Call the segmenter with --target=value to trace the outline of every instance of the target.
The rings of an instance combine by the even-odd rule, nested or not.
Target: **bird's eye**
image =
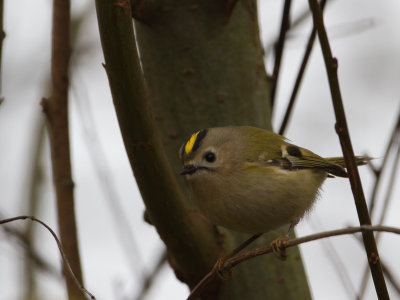
[[[211,152],[207,152],[204,156],[204,158],[207,162],[212,163],[216,160],[216,156],[215,153]]]

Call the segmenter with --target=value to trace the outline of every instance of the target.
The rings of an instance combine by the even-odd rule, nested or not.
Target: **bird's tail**
[[[324,158],[328,161],[332,163],[340,166],[344,168],[346,167],[345,162],[343,157],[330,157],[328,158]],[[373,158],[366,156],[356,156],[355,159],[356,164],[359,165],[364,165],[368,163]]]
[[[346,168],[345,162],[343,157],[329,157],[324,159],[337,168],[333,168],[333,167],[329,169],[329,173],[331,176],[348,177],[347,172],[345,168]],[[364,165],[368,163],[372,158],[371,158],[367,156],[355,156],[355,161],[357,165]]]

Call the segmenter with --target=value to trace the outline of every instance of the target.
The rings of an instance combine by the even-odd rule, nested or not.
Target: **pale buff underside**
[[[214,223],[235,231],[250,233],[260,233],[269,231],[286,224],[299,221],[311,207],[317,196],[319,188],[327,176],[325,172],[312,170],[284,170],[275,166],[271,166],[260,168],[259,165],[248,163],[246,172],[247,176],[239,174],[223,176],[216,172],[210,172],[206,170],[200,170],[187,178],[192,199],[209,220]],[[268,176],[256,171],[262,169],[264,173],[268,171]],[[248,171],[253,168],[253,172]]]

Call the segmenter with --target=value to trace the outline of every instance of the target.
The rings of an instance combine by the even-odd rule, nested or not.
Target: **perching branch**
[[[305,243],[325,238],[356,233],[360,232],[363,233],[369,232],[371,233],[375,231],[380,232],[388,232],[398,234],[400,234],[400,228],[379,225],[375,226],[367,225],[363,225],[359,227],[351,227],[335,230],[322,232],[290,240],[281,244],[281,250],[285,250],[285,249]],[[267,246],[261,247],[251,250],[240,252],[235,256],[225,261],[219,270],[221,272],[227,272],[239,264],[252,258],[273,252],[273,248],[269,245]],[[211,270],[196,286],[191,292],[187,299],[187,300],[196,299],[196,298],[204,287],[213,281],[219,278],[214,270]],[[376,264],[380,261],[378,255],[371,255],[369,258],[371,264]]]
[[[76,286],[82,293],[87,295],[90,299],[96,299],[94,295],[84,288],[80,281],[74,273],[69,262],[66,254],[60,241],[55,233],[52,229],[50,229],[52,228],[42,221],[32,216],[18,216],[16,217],[0,220],[0,225],[12,222],[18,220],[24,220],[29,219],[32,221],[37,222],[46,228],[51,234],[55,240],[56,242],[64,264],[73,281]]]
[[[317,0],[308,0],[313,17],[314,25],[317,29],[328,77],[336,119],[336,130],[339,136],[340,141],[346,165],[359,219],[360,225],[370,225],[371,223],[360,178],[357,167],[355,162],[354,153],[351,142],[340,91],[337,73],[338,64],[336,58],[333,58],[323,21],[322,12]],[[379,259],[379,255],[374,236],[372,232],[364,232],[363,235],[364,244],[367,257],[374,282],[376,291],[379,299],[389,299],[389,296]],[[371,260],[371,257],[377,257],[377,260]]]
[[[43,109],[47,118],[49,131],[53,174],[53,179],[57,201],[57,210],[60,235],[63,245],[65,251],[70,260],[71,267],[78,279],[82,282],[82,275],[79,255],[74,205],[72,171],[71,172],[68,116],[68,96],[69,84],[68,75],[70,55],[70,1],[66,0],[54,0],[53,7],[52,50],[51,67],[52,89],[52,96],[48,99],[43,99],[42,103]],[[64,269],[69,297],[76,299],[81,298],[81,294],[73,281]]]

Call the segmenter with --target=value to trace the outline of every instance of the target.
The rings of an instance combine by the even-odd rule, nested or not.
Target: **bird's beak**
[[[196,172],[199,169],[196,166],[192,165],[185,165],[183,169],[179,174],[182,175],[192,174]]]

